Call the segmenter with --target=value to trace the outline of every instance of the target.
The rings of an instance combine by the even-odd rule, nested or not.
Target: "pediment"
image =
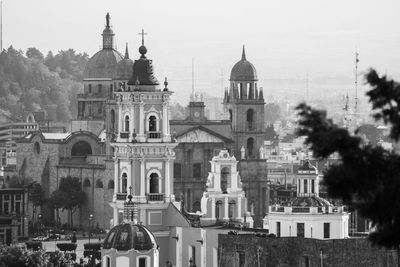
[[[208,132],[204,131],[200,129],[197,129],[190,131],[182,135],[177,138],[177,142],[188,143],[221,143],[225,142],[220,138]]]

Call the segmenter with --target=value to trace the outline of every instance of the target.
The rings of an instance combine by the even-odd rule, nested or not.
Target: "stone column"
[[[132,140],[132,136],[134,127],[134,107],[132,103],[131,102],[130,111],[130,116],[129,133],[129,142],[133,141]]]
[[[228,210],[229,212],[229,201],[227,195],[224,199],[224,220],[228,220],[229,219],[229,215]]]
[[[145,174],[145,162],[144,158],[141,158],[140,161],[140,196],[143,197],[145,196],[146,192]]]
[[[118,207],[117,209],[116,204],[113,208],[113,223],[114,225],[112,226],[115,226],[119,224],[118,217]]]
[[[165,197],[167,202],[170,202],[170,193],[171,195],[170,188],[170,161],[171,160],[167,159],[165,161]]]
[[[145,141],[144,136],[144,105],[145,105],[143,101],[141,101],[139,105],[140,109],[139,110],[139,138],[141,142]]]
[[[121,131],[122,133],[123,125],[122,106],[122,102],[117,101],[119,102],[117,102],[118,108],[118,139],[120,138],[119,134],[120,134]]]
[[[239,221],[242,217],[242,212],[243,214],[241,203],[242,205],[242,197],[240,196],[238,196],[237,201],[237,218]]]
[[[114,161],[114,195],[116,199],[116,195],[119,191],[120,193],[119,182],[119,161],[120,160],[116,159]],[[117,147],[116,149],[118,149]]]
[[[211,200],[211,217],[214,221],[216,219],[215,216],[216,216],[215,214],[216,202],[214,197],[212,197]]]
[[[127,195],[131,194],[130,193],[130,188],[132,185],[133,174],[132,173],[132,159],[129,163],[128,167],[127,180]]]

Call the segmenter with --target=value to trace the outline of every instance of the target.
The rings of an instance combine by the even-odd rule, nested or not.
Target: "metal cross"
[[[144,47],[144,35],[146,35],[148,34],[144,32],[144,29],[142,29],[141,33],[137,33],[140,35],[142,35],[142,44]]]

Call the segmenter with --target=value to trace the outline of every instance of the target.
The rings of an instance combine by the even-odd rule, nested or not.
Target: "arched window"
[[[248,157],[250,158],[254,158],[254,139],[252,138],[248,138],[247,141],[247,145]]]
[[[232,219],[234,218],[236,202],[233,200],[229,202],[229,205],[228,216],[231,220]]]
[[[125,173],[122,174],[122,178],[121,189],[122,193],[127,193],[127,174]]]
[[[223,204],[221,200],[217,201],[215,205],[216,205],[215,210],[215,217],[218,221],[218,219],[222,219],[223,218],[223,214],[222,209]]]
[[[125,132],[129,132],[129,117],[127,114],[125,117]]]
[[[149,117],[149,131],[157,131],[157,120],[156,116],[153,115]]]
[[[110,257],[106,256],[103,258],[104,265],[102,266],[107,267],[111,267],[111,261]]]
[[[103,188],[103,184],[101,180],[99,179],[97,179],[95,186],[97,188]]]
[[[221,176],[220,185],[222,193],[227,193],[227,188],[230,187],[230,171],[228,167],[225,167],[221,169]]]
[[[90,187],[91,185],[91,184],[88,178],[86,178],[83,183],[83,187]]]
[[[110,128],[111,132],[114,132],[115,130],[115,111],[112,109],[110,112]]]
[[[114,180],[110,180],[108,183],[108,189],[114,189]]]
[[[89,143],[85,141],[80,141],[76,143],[75,143],[72,148],[71,153],[72,156],[84,156],[91,155],[92,153],[92,149]]]
[[[159,177],[157,173],[152,173],[150,176],[150,192],[148,193],[159,193]]]
[[[229,117],[231,123],[233,119],[233,117],[232,111],[230,108],[229,111]]]
[[[248,109],[247,112],[246,116],[247,126],[249,130],[255,129],[254,128],[254,110],[252,109]]]

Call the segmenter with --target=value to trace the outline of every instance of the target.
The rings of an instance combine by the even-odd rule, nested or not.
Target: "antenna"
[[[355,106],[354,113],[357,114],[358,110],[357,111],[358,105],[358,97],[357,93],[358,89],[358,64],[359,60],[358,57],[359,55],[357,51],[357,47],[356,46],[355,57]]]
[[[192,58],[192,95],[194,95],[194,58]]]

